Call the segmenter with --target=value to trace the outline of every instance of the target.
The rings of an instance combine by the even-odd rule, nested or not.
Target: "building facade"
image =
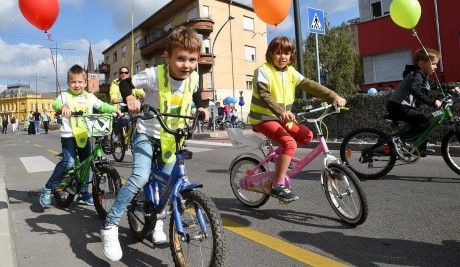
[[[36,91],[30,88],[30,84],[23,84],[20,83],[16,84],[7,85],[7,89],[0,93],[0,116],[2,120],[7,118],[9,122],[14,115],[20,122],[25,120],[31,111],[38,110],[41,114],[46,109],[53,119],[55,116],[55,112],[51,105],[55,99],[54,92],[51,93],[37,94]]]
[[[359,52],[363,59],[364,75],[364,85],[362,89],[366,91],[372,87],[377,88],[379,84],[385,87],[389,85],[397,86],[402,79],[402,74],[406,64],[412,64],[412,57],[416,50],[422,47],[420,43],[414,35],[412,30],[403,28],[395,24],[392,20],[389,11],[392,0],[359,0],[360,18],[358,25]],[[415,29],[418,37],[425,47],[435,49],[441,52],[442,58],[438,65],[437,76],[441,82],[457,82],[460,78],[460,70],[459,66],[460,58],[460,20],[456,19],[460,2],[455,1],[419,0],[422,11],[421,17]]]
[[[244,120],[249,109],[249,104],[252,93],[252,81],[254,70],[265,62],[265,54],[267,47],[267,41],[266,24],[255,15],[253,8],[234,1],[218,0],[173,0],[144,21],[125,36],[103,51],[104,61],[99,64],[99,72],[105,74],[105,85],[101,85],[101,91],[108,90],[108,86],[112,80],[118,78],[118,69],[122,66],[129,66],[133,75],[146,68],[165,63],[163,54],[167,37],[171,30],[179,26],[184,25],[195,29],[202,41],[202,47],[197,71],[200,77],[199,89],[215,93],[215,99],[222,102],[227,96],[239,98],[242,93],[246,103],[243,107]]]

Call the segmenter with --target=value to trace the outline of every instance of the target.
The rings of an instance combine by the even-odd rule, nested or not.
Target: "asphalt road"
[[[238,202],[231,191],[227,169],[231,159],[241,152],[229,146],[224,137],[189,141],[189,147],[194,153],[194,158],[186,164],[190,180],[204,184],[203,192],[214,200],[225,222],[225,266],[341,266],[460,266],[460,201],[458,197],[460,178],[447,167],[440,156],[433,156],[421,159],[417,164],[398,166],[383,179],[362,181],[369,203],[369,217],[365,223],[355,228],[344,224],[331,209],[321,189],[319,178],[322,160],[317,159],[295,178],[293,187],[301,199],[289,205],[282,205],[272,199],[259,209],[250,209]],[[72,204],[67,210],[54,207],[44,210],[39,205],[36,190],[44,184],[51,174],[44,159],[56,164],[59,159],[54,155],[60,151],[59,132],[34,136],[21,133],[0,135],[0,154],[4,158],[6,169],[6,183],[17,262],[19,266],[167,266],[173,265],[168,245],[153,246],[150,240],[138,242],[131,238],[125,215],[120,228],[120,241],[125,255],[119,263],[109,263],[103,255],[99,234],[101,221],[93,207]],[[132,160],[129,155],[125,162],[114,164],[123,178],[129,177]],[[298,154],[305,153],[309,149],[299,149]]]

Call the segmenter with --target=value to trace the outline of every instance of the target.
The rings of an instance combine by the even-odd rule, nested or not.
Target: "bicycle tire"
[[[335,163],[333,163],[327,166],[328,171],[325,171],[323,175],[323,182],[325,194],[328,201],[335,213],[345,222],[353,226],[360,225],[366,221],[368,214],[368,203],[365,195],[358,178],[350,169],[343,165]]]
[[[104,136],[101,142],[101,147],[103,152],[107,155],[113,154],[112,153],[111,140],[111,136],[109,139],[109,136]]]
[[[444,160],[451,170],[453,170],[455,173],[460,175],[460,143],[458,139],[457,138],[457,132],[454,130],[452,130],[447,133],[443,139],[441,146],[441,152]]]
[[[96,211],[101,218],[105,219],[109,210],[110,210],[122,185],[119,173],[113,166],[106,164],[96,164],[96,170],[93,170],[93,180],[92,193],[94,204]]]
[[[154,208],[150,202],[146,202],[143,190],[140,190],[127,209],[127,214],[129,227],[132,235],[137,241],[143,241],[147,236],[150,231],[154,229],[154,225],[153,224],[156,220],[156,213]]]
[[[56,190],[53,190],[53,195],[56,203],[59,207],[63,207],[65,208],[70,206],[74,199],[77,186],[77,179],[74,174],[69,174],[68,170],[59,180],[60,182]],[[64,161],[60,161],[57,165],[61,165],[64,164]],[[58,166],[55,167],[58,168]]]
[[[226,121],[224,122],[223,122],[221,130],[224,130],[228,128],[233,128],[233,126],[231,122],[227,121]]]
[[[239,121],[237,122],[236,123],[235,128],[240,128],[238,129],[244,130],[245,128],[245,124],[243,122]]]
[[[244,157],[237,160],[230,169],[230,184],[233,192],[236,197],[240,202],[249,207],[253,208],[257,208],[265,204],[271,196],[264,193],[246,190],[240,188],[240,180],[247,176],[248,171],[250,171],[261,162],[257,161],[259,160],[249,157]],[[257,173],[264,172],[266,171],[262,165]]]
[[[125,150],[126,145],[124,142],[124,137],[123,137],[121,132],[118,134],[114,134],[116,133],[112,132],[112,136],[111,141],[112,141],[111,145],[112,149],[112,155],[115,161],[120,162],[122,162],[125,156],[126,148]]]
[[[356,174],[359,178],[366,179],[377,179],[389,173],[395,165],[397,157],[394,151],[394,146],[392,142],[385,142],[385,140],[389,140],[389,136],[380,130],[371,128],[364,128],[351,131],[343,140],[340,147],[340,155],[342,162]],[[382,145],[367,153],[362,152],[365,149],[373,146],[383,142]]]
[[[204,122],[206,123],[202,123],[201,126],[201,132],[211,132],[212,130],[212,123],[208,122]]]
[[[171,216],[169,231],[170,245],[171,253],[175,266],[223,266],[224,256],[224,231],[222,219],[214,203],[199,190],[181,192],[181,196],[183,200],[179,206],[183,228],[186,237],[184,241],[181,235],[177,232],[176,221]],[[201,213],[205,221],[205,225],[206,229],[202,229],[196,216]]]

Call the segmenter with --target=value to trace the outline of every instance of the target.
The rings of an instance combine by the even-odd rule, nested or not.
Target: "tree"
[[[326,35],[318,35],[319,56],[320,66],[320,75],[326,78],[325,86],[332,89],[342,96],[350,95],[356,91],[362,83],[363,79],[362,61],[351,38],[351,31],[349,25],[343,23],[339,26],[330,28],[329,23],[325,20],[325,25]],[[310,34],[305,42],[305,51],[304,55],[305,71],[305,77],[318,81],[317,72],[315,38],[315,34]]]

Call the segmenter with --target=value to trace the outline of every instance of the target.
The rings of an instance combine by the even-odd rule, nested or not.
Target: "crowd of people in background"
[[[52,121],[51,117],[48,111],[44,110],[42,114],[38,110],[34,111],[31,111],[23,123],[29,125],[24,125],[24,130],[27,130],[28,134],[31,135],[40,134],[40,128],[42,124],[43,126],[44,134],[48,134],[50,122]],[[7,134],[9,125],[11,125],[11,132],[14,133],[19,130],[19,120],[14,116],[10,117],[12,118],[5,117],[1,119],[1,128],[2,134]],[[59,114],[54,121],[57,123],[58,129],[62,123]]]

